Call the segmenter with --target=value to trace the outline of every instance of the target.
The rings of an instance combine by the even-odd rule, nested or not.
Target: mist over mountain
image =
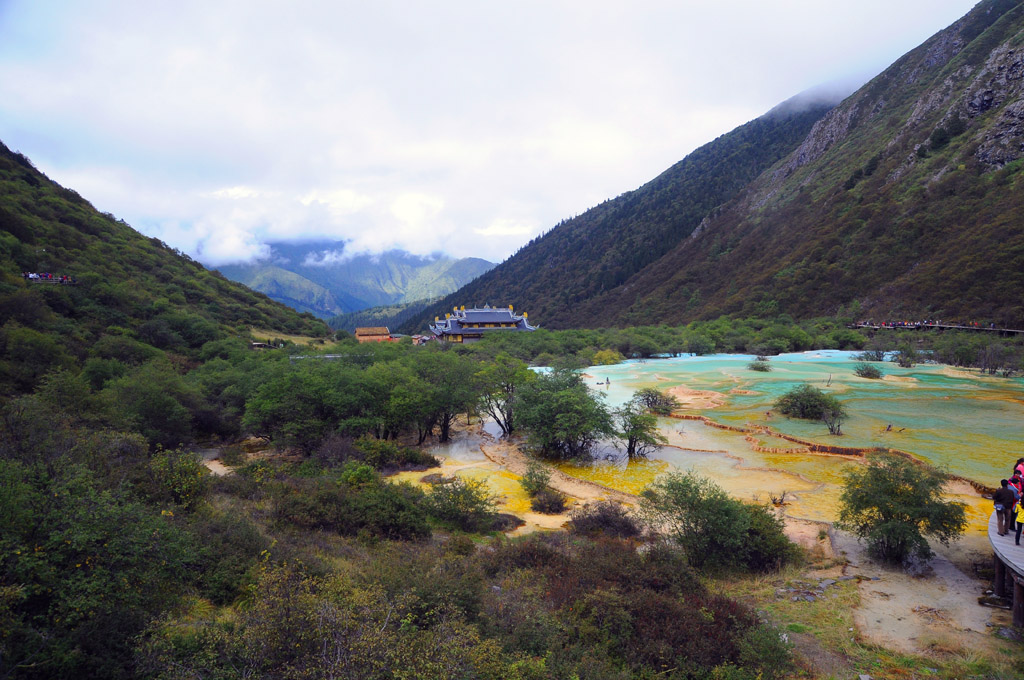
[[[265,260],[248,264],[221,266],[220,271],[229,278],[242,283],[300,311],[308,311],[321,318],[328,318],[373,307],[400,304],[442,296],[459,288],[493,267],[493,263],[477,258],[456,259],[442,254],[425,257],[394,250],[375,255],[349,253],[342,241],[308,241],[271,243],[269,257]]]
[[[409,330],[455,304],[512,303],[548,327],[640,325],[683,322],[725,314],[804,317],[836,313],[879,318],[950,318],[1019,326],[1024,323],[1024,224],[1024,174],[1024,9],[1018,0],[985,0],[966,16],[913,50],[835,107],[784,105],[698,149],[650,183],[562,223],[505,262],[407,324]]]
[[[627,286],[630,279],[655,263],[676,245],[690,236],[709,212],[741,191],[748,183],[795,148],[813,126],[837,101],[818,96],[798,97],[699,148],[648,183],[563,222],[531,242],[499,266],[404,325],[404,331],[416,332],[435,316],[458,304],[514,304],[551,328],[616,324],[608,310],[584,311],[581,304]]]

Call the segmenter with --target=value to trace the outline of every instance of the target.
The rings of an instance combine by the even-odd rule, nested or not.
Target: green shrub
[[[328,469],[342,467],[353,461],[363,462],[378,471],[386,473],[401,470],[425,469],[441,465],[437,458],[416,448],[405,447],[391,441],[365,437],[354,439],[340,435],[333,435],[323,440],[310,457]]]
[[[600,501],[593,503],[589,503],[572,511],[568,524],[568,528],[571,533],[592,536],[599,534],[620,538],[632,538],[640,535],[642,530],[638,522],[628,510],[621,504],[609,501]]]
[[[800,555],[800,548],[786,537],[784,522],[775,512],[771,505],[742,504],[748,515],[747,541],[744,560],[747,568],[753,571],[762,572],[777,570],[783,565],[797,560]]]
[[[379,480],[379,476],[375,470],[368,465],[354,461],[349,461],[341,471],[339,475],[340,480],[350,486],[358,487],[377,482]]]
[[[776,401],[775,406],[782,414],[792,417],[805,419],[820,420],[828,411],[845,413],[841,402],[832,395],[825,393],[821,390],[808,384],[802,384],[786,393]]]
[[[210,514],[195,519],[191,529],[199,540],[199,562],[197,572],[199,592],[217,605],[230,604],[251,582],[251,571],[261,553],[269,544],[252,523],[245,518],[236,514]]]
[[[642,388],[634,392],[632,400],[640,405],[647,411],[656,415],[670,415],[672,412],[680,407],[678,400],[673,396],[667,394],[655,388]]]
[[[856,376],[869,379],[880,379],[883,375],[882,371],[877,367],[871,364],[865,362],[861,362],[854,365],[854,372]]]
[[[765,356],[758,356],[746,365],[749,370],[761,372],[770,372],[772,369],[769,359]]]
[[[531,498],[535,496],[546,488],[550,482],[551,474],[550,470],[540,462],[531,460],[528,465],[527,469],[520,482],[523,489]]]
[[[152,458],[150,465],[158,495],[169,499],[186,508],[192,507],[203,497],[207,484],[208,471],[196,453],[180,449],[170,450],[159,449]]]
[[[303,528],[328,530],[344,535],[367,535],[391,539],[415,539],[428,537],[430,533],[423,504],[423,493],[409,484],[392,484],[380,481],[357,487],[336,484],[322,478],[312,480],[294,480],[289,484],[285,484],[277,491],[274,504],[276,517],[280,520]]]
[[[531,500],[531,508],[535,511],[544,514],[558,514],[564,512],[566,507],[566,499],[564,495],[552,489],[545,488],[533,496]]]
[[[433,486],[427,498],[426,508],[431,515],[437,519],[466,531],[485,531],[489,529],[495,517],[495,498],[490,492],[485,481],[457,477],[451,481]]]
[[[414,448],[400,446],[394,442],[364,437],[355,441],[354,446],[364,454],[363,460],[369,465],[380,471],[396,469],[410,469],[436,467],[440,465],[438,459],[431,455]]]
[[[715,569],[736,568],[758,571],[774,569],[797,555],[783,532],[782,523],[764,506],[750,506],[730,497],[712,481],[689,471],[685,473],[671,473],[650,486],[642,494],[641,510],[649,526],[662,527],[683,550],[694,567]]]

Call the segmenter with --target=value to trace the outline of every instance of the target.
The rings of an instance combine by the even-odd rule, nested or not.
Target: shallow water
[[[612,385],[606,391],[609,406],[620,405],[641,387],[669,388],[677,385],[721,393],[727,401],[723,407],[696,412],[722,423],[734,425],[765,424],[777,431],[826,444],[857,447],[876,447],[903,449],[933,464],[946,467],[951,473],[986,483],[1004,476],[1015,459],[1024,453],[1024,380],[984,377],[929,364],[903,370],[891,363],[879,364],[887,376],[882,380],[863,379],[853,375],[853,352],[819,351],[773,357],[771,373],[752,372],[745,367],[752,357],[745,355],[718,355],[657,360],[586,369],[598,381],[610,378]],[[786,418],[778,415],[766,416],[779,396],[801,383],[808,383],[835,394],[844,402],[850,416],[843,424],[843,437],[830,437],[821,423]],[[714,446],[730,439],[714,433],[694,434],[696,440]]]
[[[731,426],[767,425],[775,431],[819,443],[851,447],[898,448],[956,475],[994,486],[1024,452],[1024,380],[993,378],[930,364],[903,370],[891,363],[878,364],[886,375],[882,381],[855,377],[853,352],[817,351],[771,357],[772,372],[749,371],[750,355],[721,355],[672,358],[587,368],[585,381],[614,408],[628,400],[636,389],[681,387],[718,392],[725,400],[721,407],[685,411]],[[610,446],[604,447],[593,464],[559,466],[570,475],[636,494],[665,472],[691,469],[713,480],[737,498],[763,502],[785,495],[787,515],[830,522],[836,520],[844,471],[860,462],[842,457],[798,452],[800,445],[771,435],[756,435],[752,444],[744,433],[710,427],[699,420],[659,419],[669,445],[654,451],[647,461],[629,463]],[[485,435],[460,432],[449,444],[432,447],[431,452],[444,460],[444,473],[486,479],[506,512],[524,512],[530,505],[515,476],[488,461],[479,448],[487,435],[495,439],[501,434],[491,421],[484,425]],[[849,411],[841,437],[831,437],[823,424],[786,418],[773,412],[775,399],[800,383],[809,383],[837,395]],[[992,503],[972,493],[953,497],[967,504],[971,532],[985,530]],[[755,445],[776,450],[770,453],[755,451]]]

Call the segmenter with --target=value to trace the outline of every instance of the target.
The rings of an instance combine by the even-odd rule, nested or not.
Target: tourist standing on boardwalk
[[[1015,473],[1008,481],[1008,486],[1015,495],[1015,501],[1012,512],[1012,520],[1011,529],[1016,528],[1015,539],[1015,544],[1020,546],[1020,538],[1023,525],[1019,516],[1021,508],[1021,501],[1024,496],[1024,480],[1019,474]]]
[[[1005,536],[1010,530],[1012,521],[1012,517],[1011,513],[1015,498],[1013,493],[1008,486],[1008,480],[1004,479],[1000,481],[1001,487],[992,496],[995,510],[997,514],[997,519],[998,535]]]

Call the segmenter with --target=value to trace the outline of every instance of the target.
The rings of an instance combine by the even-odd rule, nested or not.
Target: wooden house
[[[355,337],[359,343],[374,342],[388,342],[393,340],[388,327],[359,327],[355,329]]]

